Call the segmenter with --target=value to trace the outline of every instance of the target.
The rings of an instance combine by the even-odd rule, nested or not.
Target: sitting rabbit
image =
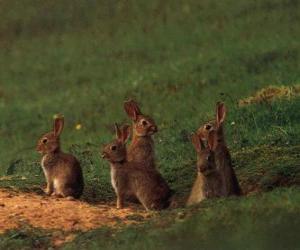
[[[219,197],[221,196],[222,186],[221,177],[218,171],[216,166],[214,149],[215,137],[216,136],[214,131],[211,131],[208,135],[208,145],[209,146],[205,147],[204,142],[199,138],[197,134],[192,134],[192,142],[194,146],[197,153],[197,176],[193,186],[189,197],[186,205],[191,205],[196,204],[207,198]]]
[[[117,208],[123,208],[125,198],[128,194],[133,195],[139,200],[146,210],[159,210],[167,208],[169,206],[172,193],[168,185],[159,172],[154,169],[149,169],[144,167],[143,163],[139,162],[131,162],[127,161],[126,141],[127,141],[130,134],[130,126],[125,125],[120,129],[116,124],[115,128],[116,132],[116,140],[103,147],[102,158],[106,159],[110,162],[111,172],[111,182],[117,196]]]
[[[124,108],[126,112],[131,119],[133,123],[132,128],[133,126],[133,132],[132,139],[131,143],[128,148],[128,161],[132,161],[139,162],[141,167],[150,168],[155,168],[155,156],[154,143],[152,137],[152,135],[156,133],[158,129],[153,119],[149,116],[143,115],[137,103],[133,100],[129,100],[124,103]]]
[[[216,136],[215,140],[217,141],[217,145],[215,151],[215,156],[217,168],[220,172],[222,180],[222,195],[224,196],[237,195],[241,195],[241,189],[232,164],[231,157],[229,150],[226,144],[223,125],[226,115],[226,109],[224,103],[217,103],[216,112],[216,116],[215,120],[213,120],[205,124],[198,129],[197,133],[201,140],[207,141],[209,133],[212,131],[216,131]]]
[[[67,154],[62,152],[60,146],[60,135],[63,129],[64,125],[64,118],[56,118],[54,122],[54,126],[52,131],[42,136],[39,140],[37,146],[37,151],[42,154],[41,165],[46,179],[47,185],[45,192],[46,194],[55,196],[60,197],[79,198],[82,194],[84,186],[84,182],[83,177],[82,170],[78,161],[73,155]]]

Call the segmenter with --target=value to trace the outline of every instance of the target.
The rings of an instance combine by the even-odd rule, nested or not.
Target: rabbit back
[[[227,147],[226,146],[216,147],[216,162],[217,168],[221,176],[222,184],[222,194],[225,196],[236,195],[240,195],[241,193],[241,189],[233,167],[230,153]]]
[[[139,137],[138,139],[133,141],[128,147],[128,153],[127,158],[128,156],[128,161],[133,162],[137,162],[144,167],[149,168],[155,168],[155,156],[154,143],[152,138],[150,137]]]
[[[159,172],[158,172],[154,170],[148,170],[150,171],[146,171],[146,173],[144,177],[141,181],[140,186],[136,189],[137,191],[137,196],[140,200],[144,206],[151,210],[159,210],[164,209],[169,207],[171,201],[172,193],[168,185]]]
[[[169,206],[172,194],[172,192],[169,187],[167,183],[163,178],[158,171],[154,170],[145,169],[144,167],[138,166],[132,163],[128,163],[126,167],[124,167],[124,171],[126,171],[127,180],[128,186],[128,190],[133,193],[142,204],[147,210],[158,210],[166,208]]]

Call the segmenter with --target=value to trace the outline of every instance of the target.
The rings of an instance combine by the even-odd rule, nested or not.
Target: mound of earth
[[[0,189],[0,233],[3,233],[8,230],[20,228],[25,225],[28,225],[32,227],[47,230],[57,230],[69,233],[76,231],[86,231],[104,226],[113,227],[118,227],[125,225],[136,223],[146,220],[151,215],[137,205],[131,205],[124,209],[116,209],[114,203],[103,203],[91,204],[78,200],[69,200],[43,196],[31,193],[24,193],[4,189]],[[65,234],[67,241],[71,234]]]
[[[239,105],[240,107],[252,104],[270,102],[277,99],[287,98],[290,99],[290,98],[300,96],[300,85],[298,84],[299,85],[287,86],[269,86],[258,91],[252,96],[239,100]]]

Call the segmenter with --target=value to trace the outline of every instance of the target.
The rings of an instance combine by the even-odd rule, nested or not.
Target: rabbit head
[[[131,119],[133,122],[133,133],[137,136],[143,137],[144,136],[150,136],[157,132],[158,130],[157,126],[152,118],[146,115],[143,115],[137,103],[133,100],[129,100],[124,103],[124,108],[127,114]]]
[[[54,120],[53,131],[50,132],[43,135],[39,140],[37,144],[36,150],[40,153],[43,154],[53,153],[59,151],[60,149],[60,135],[63,129],[64,125],[64,119],[63,117],[59,117]]]
[[[208,135],[207,147],[206,145],[205,147],[205,142],[196,134],[192,134],[192,142],[197,153],[198,158],[197,161],[197,171],[201,173],[206,176],[216,171],[215,157],[215,153],[214,153],[216,141],[215,135],[215,131],[211,131]]]
[[[104,146],[103,150],[102,151],[102,158],[114,163],[126,161],[126,143],[129,137],[130,133],[130,126],[128,125],[123,125],[120,129],[117,124],[115,124],[116,138],[114,141]]]
[[[222,135],[223,131],[223,124],[225,120],[226,114],[227,111],[224,103],[218,102],[216,106],[216,115],[215,119],[210,121],[206,123],[198,129],[197,133],[200,138],[201,139],[206,141],[208,140],[208,136],[211,131],[215,131],[220,135]]]

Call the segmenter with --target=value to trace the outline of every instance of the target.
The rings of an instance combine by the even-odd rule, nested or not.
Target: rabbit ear
[[[54,122],[53,131],[55,136],[60,136],[61,133],[64,127],[64,118],[62,117],[57,117],[59,118],[55,118]]]
[[[203,142],[196,133],[193,133],[191,137],[192,144],[194,145],[196,152],[200,153],[203,149],[204,150],[205,147]]]
[[[117,140],[122,141],[122,133],[117,123],[115,123],[115,127],[116,137]]]
[[[122,137],[121,135],[122,139],[122,142],[125,144],[129,138],[131,129],[131,126],[130,126],[126,124],[127,125],[123,125],[122,127],[122,131],[121,129],[122,133]]]
[[[226,116],[226,113],[227,111],[224,103],[219,102],[217,103],[216,114],[216,122],[218,127],[220,127],[224,121]]]
[[[209,132],[208,137],[208,145],[209,149],[213,151],[214,150],[215,150],[217,142],[216,133],[217,132],[213,130]]]
[[[129,117],[134,121],[138,120],[137,119],[137,116],[142,114],[138,105],[134,100],[130,99],[130,100],[124,102],[124,108]]]

